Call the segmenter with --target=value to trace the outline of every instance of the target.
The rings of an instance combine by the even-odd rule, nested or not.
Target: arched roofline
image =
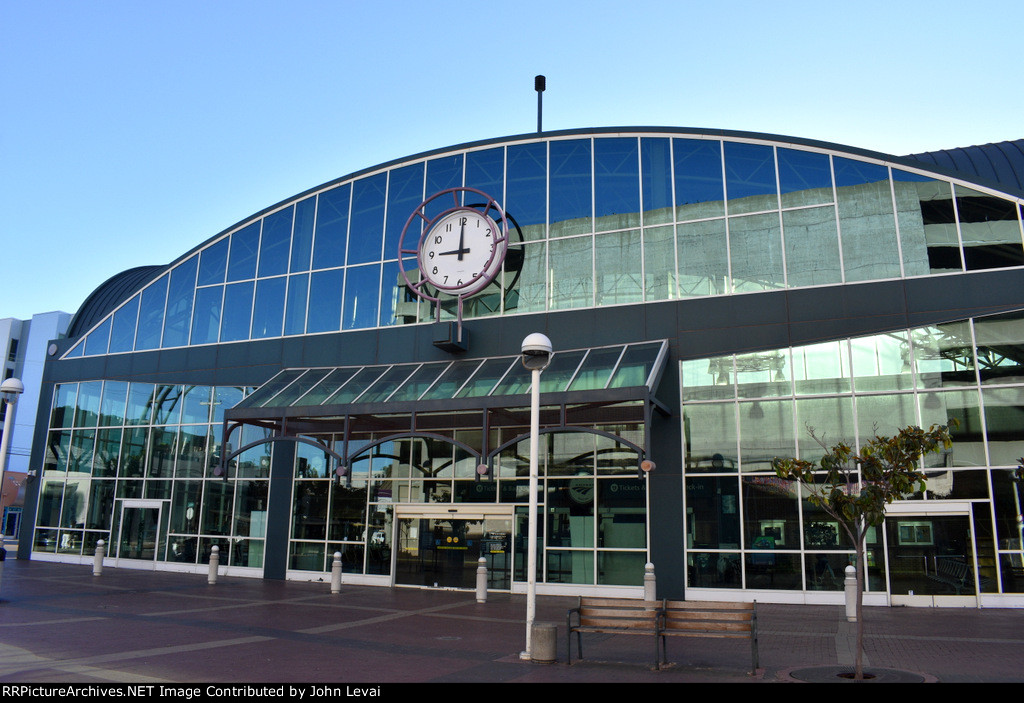
[[[492,146],[545,139],[605,135],[659,135],[764,141],[836,152],[885,162],[893,165],[918,169],[944,177],[968,181],[1016,197],[1024,198],[1024,190],[1014,190],[1003,184],[983,181],[971,174],[945,168],[934,163],[831,142],[776,134],[722,129],[651,126],[624,126],[620,127],[584,128],[527,133],[456,144],[390,160],[338,177],[281,200],[240,220],[203,241],[172,261],[166,268],[171,268],[217,240],[270,213],[317,193],[359,178],[404,164],[425,160],[449,153]]]

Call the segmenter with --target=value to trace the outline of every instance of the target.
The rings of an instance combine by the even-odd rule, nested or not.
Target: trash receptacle
[[[551,663],[556,661],[557,633],[557,626],[552,623],[535,623],[532,626],[531,635],[532,645],[531,660],[540,663]]]

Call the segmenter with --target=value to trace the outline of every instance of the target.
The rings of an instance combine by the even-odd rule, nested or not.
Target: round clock
[[[400,266],[410,288],[421,297],[437,300],[425,286],[430,285],[438,292],[460,297],[470,296],[482,290],[493,280],[500,270],[508,248],[507,224],[505,214],[495,200],[482,192],[471,188],[453,188],[438,193],[424,201],[411,215],[402,234],[399,256]],[[420,277],[415,282],[405,268],[406,259],[415,254]],[[415,236],[414,230],[417,223],[423,224],[422,234],[414,250],[405,241]],[[439,209],[440,213],[431,218],[425,213]],[[462,205],[462,195],[474,204]],[[475,204],[475,198],[483,199],[483,204]]]

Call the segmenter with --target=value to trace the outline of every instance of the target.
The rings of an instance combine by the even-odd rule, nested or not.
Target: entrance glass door
[[[160,503],[124,501],[122,509],[117,547],[116,558],[155,562],[157,558],[161,512]]]
[[[397,584],[437,588],[474,589],[479,558],[484,556],[488,571],[488,588],[506,590],[510,588],[512,522],[511,515],[482,514],[478,511],[453,509],[442,514],[435,511],[397,515],[397,526],[395,578]]]
[[[976,599],[974,550],[969,517],[965,515],[903,515],[886,519],[889,584],[893,604],[923,605],[922,600],[931,600],[931,604],[938,605],[944,600],[948,602],[957,597]]]

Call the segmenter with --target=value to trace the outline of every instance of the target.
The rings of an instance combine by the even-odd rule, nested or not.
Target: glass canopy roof
[[[340,406],[372,405],[377,413],[409,403],[442,402],[465,399],[457,405],[475,406],[473,399],[493,399],[528,394],[531,390],[531,374],[521,364],[519,355],[469,360],[325,368],[292,368],[281,371],[229,412],[234,418],[299,414],[313,416],[337,413]],[[658,341],[557,352],[541,375],[541,394],[586,392],[591,397],[597,391],[632,388],[641,389],[646,398],[653,394],[662,371],[667,352],[667,341]]]

